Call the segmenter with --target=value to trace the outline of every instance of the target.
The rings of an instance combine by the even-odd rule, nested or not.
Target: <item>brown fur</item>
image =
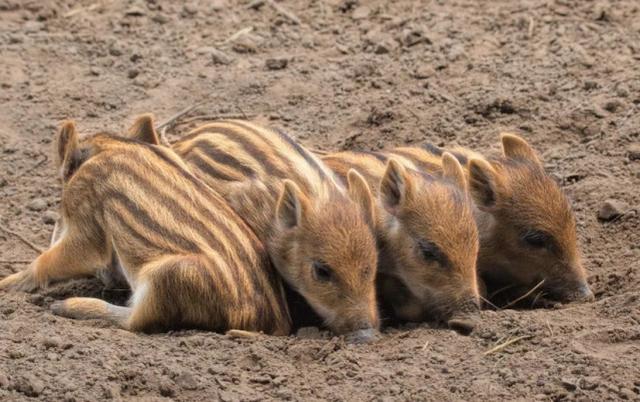
[[[491,289],[505,285],[514,285],[529,289],[544,279],[543,288],[547,296],[553,299],[563,301],[592,300],[593,295],[586,281],[586,274],[580,259],[577,242],[575,218],[568,200],[553,179],[547,175],[537,154],[525,140],[513,134],[502,134],[503,157],[487,159],[476,153],[462,148],[456,148],[452,150],[461,160],[467,160],[466,172],[476,207],[476,218],[480,234],[481,244],[478,260],[478,270]],[[390,153],[405,155],[421,169],[430,172],[439,169],[433,165],[440,150],[431,146],[423,148],[397,148]]]
[[[375,218],[368,184],[355,172],[351,173],[349,189],[345,188],[327,167],[317,158],[285,134],[276,132],[245,121],[232,121],[214,122],[195,129],[187,136],[173,145],[173,149],[187,161],[195,172],[213,188],[219,191],[265,242],[276,267],[288,284],[299,293],[334,332],[339,333],[379,327],[374,283],[377,261],[375,241],[371,228]]]
[[[376,214],[379,218],[376,224],[376,230],[380,252],[378,286],[381,291],[380,297],[385,305],[390,304],[396,316],[401,320],[420,321],[427,319],[448,320],[455,316],[474,310],[479,303],[475,267],[478,244],[477,233],[462,167],[451,155],[444,155],[445,174],[441,177],[424,176],[415,170],[413,164],[401,156],[388,160],[380,154],[372,153],[342,152],[323,156],[323,160],[340,176],[345,178],[352,167],[360,171],[377,193]]]
[[[66,122],[57,137],[57,149],[62,168],[63,186],[61,205],[62,220],[50,248],[38,257],[29,268],[0,280],[0,289],[29,291],[46,286],[50,283],[95,274],[96,268],[114,264],[122,269],[133,292],[129,307],[116,306],[94,298],[73,298],[52,304],[54,313],[75,318],[97,318],[108,319],[132,331],[152,331],[186,327],[216,330],[239,329],[286,335],[290,330],[290,320],[280,280],[270,264],[269,258],[261,242],[220,196],[192,175],[182,160],[169,149],[104,134],[98,134],[80,139],[72,122]],[[146,115],[133,125],[153,134],[153,121]]]

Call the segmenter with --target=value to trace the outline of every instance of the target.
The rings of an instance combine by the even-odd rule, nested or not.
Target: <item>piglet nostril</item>
[[[379,333],[376,329],[372,328],[368,328],[366,329],[362,329],[356,330],[347,334],[346,334],[345,338],[348,343],[356,343],[354,344],[368,343],[374,341],[377,337]]]
[[[588,302],[592,302],[595,300],[595,296],[593,292],[587,283],[584,283],[580,288],[580,297],[582,301]]]
[[[449,328],[450,328],[462,335],[469,335],[473,330],[477,324],[473,320],[465,318],[452,318],[447,323]]]

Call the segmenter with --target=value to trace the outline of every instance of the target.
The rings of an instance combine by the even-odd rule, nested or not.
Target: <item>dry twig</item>
[[[33,171],[43,164],[48,161],[48,157],[47,155],[43,155],[43,159],[42,159],[35,164],[33,166],[14,177],[14,179],[16,179],[20,178]]]
[[[0,230],[4,231],[5,232],[14,236],[20,240],[25,244],[35,251],[39,253],[43,253],[41,252],[45,251],[27,239],[19,233],[7,228],[3,225],[0,224]]]
[[[493,353],[498,352],[510,345],[525,339],[528,339],[534,337],[531,335],[524,335],[514,338],[510,339],[505,342],[498,345],[490,349],[483,353],[483,357]]]
[[[530,290],[528,292],[514,300],[508,303],[504,306],[502,307],[503,309],[507,308],[516,304],[522,300],[527,298],[528,297],[540,287],[544,284],[545,280],[546,279],[542,279],[541,281]]]

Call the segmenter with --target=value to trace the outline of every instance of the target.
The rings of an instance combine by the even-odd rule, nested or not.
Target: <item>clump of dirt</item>
[[[198,110],[206,115],[259,117],[284,128],[313,149],[374,149],[428,141],[440,145],[458,144],[497,153],[499,131],[519,131],[542,153],[547,169],[563,186],[575,206],[584,260],[597,300],[593,303],[524,311],[483,311],[481,325],[469,337],[423,325],[388,329],[375,344],[356,346],[314,328],[301,330],[298,337],[232,338],[212,333],[189,331],[149,336],[134,334],[97,322],[78,322],[54,316],[47,309],[52,301],[72,295],[97,295],[119,301],[120,294],[105,294],[95,280],[72,281],[32,295],[0,294],[0,399],[84,400],[132,398],[190,400],[328,399],[335,400],[486,400],[509,399],[571,400],[640,399],[640,161],[637,157],[640,137],[640,8],[635,0],[619,0],[611,4],[573,0],[504,2],[382,1],[351,0],[258,2],[221,0],[180,2],[158,1],[32,1],[0,0],[0,223],[43,248],[48,243],[60,191],[49,142],[62,118],[76,118],[82,131],[121,130],[139,113],[154,112],[160,121],[189,106],[206,101]],[[16,237],[0,230],[0,277],[24,268],[37,253]],[[598,215],[607,202],[616,213]]]

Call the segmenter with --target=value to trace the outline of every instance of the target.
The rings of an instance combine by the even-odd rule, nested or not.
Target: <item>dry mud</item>
[[[298,25],[266,3],[250,9],[248,1],[215,0],[190,2],[105,0],[101,1],[0,0],[0,223],[43,247],[47,244],[60,192],[51,151],[51,139],[62,118],[76,118],[82,131],[124,129],[136,114],[152,111],[161,120],[190,105],[207,100],[198,113],[260,117],[286,129],[305,144],[318,149],[372,149],[431,141],[441,145],[455,143],[497,153],[497,133],[507,130],[521,133],[543,154],[548,171],[558,178],[575,205],[583,256],[596,297],[595,303],[559,306],[551,309],[483,311],[481,326],[468,337],[426,325],[390,329],[374,344],[355,346],[323,333],[305,332],[304,337],[233,339],[218,334],[192,331],[149,336],[133,334],[96,322],[79,322],[52,316],[47,307],[52,301],[71,295],[101,295],[103,291],[94,279],[65,283],[35,294],[0,294],[0,400],[226,400],[599,400],[640,400],[640,106],[640,4],[635,0],[603,2],[585,1],[339,1],[287,0],[278,3],[300,20]],[[14,236],[0,230],[0,277],[20,269],[37,254]],[[608,199],[616,200],[620,215],[607,223],[597,220],[598,209]],[[501,350],[485,355],[495,345],[520,336],[526,337]]]

